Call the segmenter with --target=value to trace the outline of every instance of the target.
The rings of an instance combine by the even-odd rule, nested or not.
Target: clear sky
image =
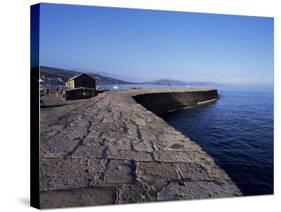
[[[186,81],[212,81],[218,83],[226,83],[260,85],[268,85],[273,83],[273,18],[241,16],[232,16],[209,14],[128,9],[48,4],[41,4],[40,17],[40,64],[48,66],[91,72],[103,72],[125,80],[136,81],[146,81],[160,79],[174,79]]]

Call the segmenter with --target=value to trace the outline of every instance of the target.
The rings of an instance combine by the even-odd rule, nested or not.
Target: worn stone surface
[[[41,208],[53,208],[72,207],[76,207],[96,205],[114,204],[116,201],[117,195],[116,197],[117,192],[115,187],[97,187],[93,188],[89,187],[88,188],[74,189],[63,190],[49,191],[45,191],[40,193],[40,202]]]
[[[216,92],[205,90],[171,90],[149,90],[115,91],[106,92],[87,100],[80,100],[69,102],[59,107],[41,108],[40,118],[40,178],[41,206],[45,208],[105,204],[112,204],[169,200],[236,196],[242,194],[226,173],[216,165],[213,159],[208,155],[196,144],[169,125],[156,114],[163,112],[162,108],[167,109],[174,107],[190,106],[214,98]],[[144,100],[144,106],[137,104]],[[164,94],[165,101],[161,99],[161,94]]]
[[[78,158],[80,159],[65,159],[57,158],[59,159],[53,158],[40,158],[40,190],[42,191],[62,189],[68,189],[86,187],[90,185],[95,185],[103,183],[103,177],[106,170],[107,160],[93,160]]]
[[[134,183],[134,176],[132,172],[134,171],[134,167],[133,161],[115,160],[111,160],[109,163],[106,175],[105,176],[105,180],[107,184],[125,184]]]
[[[203,181],[208,180],[212,180],[212,178],[210,178],[208,174],[203,167],[197,164],[191,163],[179,163],[147,162],[137,162],[136,173],[139,181],[150,181],[154,182],[157,181],[171,181],[176,180],[183,181],[187,180],[188,181],[202,180]]]
[[[228,188],[228,186],[223,184],[218,184],[217,182],[213,181],[199,181],[197,182],[172,182],[170,183],[160,191],[157,195],[157,199],[160,200],[171,200],[192,199],[204,199],[213,197],[217,198],[228,197],[239,196],[240,192],[237,188],[236,191],[232,188]]]

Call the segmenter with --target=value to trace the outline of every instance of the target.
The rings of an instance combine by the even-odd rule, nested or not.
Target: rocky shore
[[[217,166],[212,158],[208,155],[196,144],[169,125],[157,115],[174,108],[193,106],[217,99],[217,90],[174,90],[148,90],[114,91],[106,92],[87,100],[77,100],[58,107],[40,108],[40,115],[40,200],[41,208],[84,206],[106,204],[134,203],[158,201],[229,197],[242,195],[237,187],[223,170]]]

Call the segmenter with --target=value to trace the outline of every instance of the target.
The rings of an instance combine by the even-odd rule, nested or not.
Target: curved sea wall
[[[40,200],[41,208],[67,207],[106,204],[136,203],[158,201],[231,197],[243,195],[227,174],[216,164],[214,160],[195,143],[172,127],[156,114],[160,114],[167,110],[196,105],[208,102],[217,98],[217,92],[213,90],[182,90],[174,89],[156,90],[147,90],[111,91],[103,93],[91,99],[83,100],[68,101],[66,105],[58,107],[40,108]]]
[[[158,115],[160,115],[166,112],[177,109],[187,107],[191,107],[210,102],[215,101],[218,97],[218,93],[216,89],[212,89],[210,90],[189,90],[191,91],[185,90],[173,90],[173,92],[161,91],[163,92],[153,92],[141,94],[137,95],[133,97],[136,101],[138,103],[142,105],[147,109]]]

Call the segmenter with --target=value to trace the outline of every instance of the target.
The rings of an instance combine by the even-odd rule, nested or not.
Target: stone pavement
[[[41,135],[40,146],[40,202],[42,208],[82,206],[105,204],[134,203],[157,201],[230,197],[243,195],[223,170],[217,166],[212,158],[208,155],[196,144],[169,125],[162,119],[136,102],[132,97],[148,91],[109,91],[87,100],[76,100],[74,104],[69,103],[64,106],[48,108],[41,108],[40,131]]]

